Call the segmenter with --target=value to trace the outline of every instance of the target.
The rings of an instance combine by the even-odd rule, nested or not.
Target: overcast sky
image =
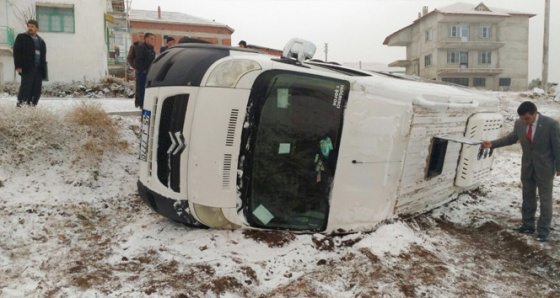
[[[392,33],[412,23],[424,6],[428,6],[429,11],[459,2],[477,4],[481,1],[464,0],[460,1],[436,0],[132,0],[132,9],[156,10],[159,5],[163,11],[180,12],[226,24],[235,30],[232,36],[232,44],[236,45],[239,40],[245,40],[249,43],[271,48],[281,49],[290,38],[296,37],[312,41],[318,47],[314,58],[325,59],[324,44],[328,43],[328,60],[340,62],[377,62],[386,63],[405,58],[405,47],[389,47],[382,44],[385,38]],[[544,24],[544,0],[485,0],[487,6],[537,14],[530,20],[529,79],[540,78],[542,71],[542,52]],[[560,3],[551,0],[549,75],[549,82],[560,82],[560,55],[554,54],[560,51]]]

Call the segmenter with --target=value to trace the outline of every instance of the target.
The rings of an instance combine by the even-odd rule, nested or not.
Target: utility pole
[[[325,62],[329,61],[328,60],[328,43],[324,43],[324,48],[325,58]]]
[[[550,0],[545,0],[545,6],[544,27],[543,50],[542,79],[541,81],[542,85],[542,89],[548,94],[548,77],[549,55],[549,31],[550,9]]]

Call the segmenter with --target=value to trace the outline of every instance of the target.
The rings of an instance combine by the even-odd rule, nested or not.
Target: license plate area
[[[141,132],[140,147],[139,156],[138,158],[142,161],[147,161],[147,157],[149,148],[149,138],[150,130],[151,112],[147,110],[143,110],[142,113],[142,123]]]

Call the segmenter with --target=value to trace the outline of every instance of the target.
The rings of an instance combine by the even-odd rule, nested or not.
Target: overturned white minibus
[[[489,174],[493,159],[491,150],[482,149],[476,140],[497,138],[503,120],[498,111],[498,100],[465,88],[414,80],[342,67],[334,64],[309,61],[316,48],[310,43],[295,38],[287,44],[282,58],[244,49],[205,44],[180,44],[158,56],[149,70],[142,119],[139,189],[141,199],[157,212],[176,221],[195,226],[232,229],[240,228],[275,229],[310,232],[343,233],[372,230],[381,223],[398,216],[416,214],[432,209],[457,197],[460,192],[475,187]]]

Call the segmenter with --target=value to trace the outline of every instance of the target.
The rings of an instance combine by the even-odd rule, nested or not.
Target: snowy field
[[[23,161],[14,157],[17,153],[7,148],[0,134],[0,277],[0,297],[334,297],[560,297],[560,177],[555,180],[553,230],[547,243],[536,242],[534,235],[521,235],[510,230],[520,223],[521,189],[519,178],[520,168],[520,147],[516,145],[497,150],[492,175],[479,189],[462,195],[456,200],[427,214],[411,219],[396,220],[372,232],[341,236],[194,229],[167,219],[150,210],[138,197],[136,188],[139,115],[118,112],[135,112],[133,99],[95,99],[118,124],[120,137],[129,145],[126,149],[105,154],[97,166],[82,167],[76,152],[66,151],[64,146],[33,152],[32,157]],[[511,129],[518,105],[532,94],[488,92],[500,98],[502,113],[505,119],[504,132]],[[85,99],[65,99],[43,98],[36,109],[46,109],[59,113]],[[533,98],[541,113],[560,119],[560,104],[552,98],[538,97]],[[14,110],[15,97],[0,96],[0,115]]]

